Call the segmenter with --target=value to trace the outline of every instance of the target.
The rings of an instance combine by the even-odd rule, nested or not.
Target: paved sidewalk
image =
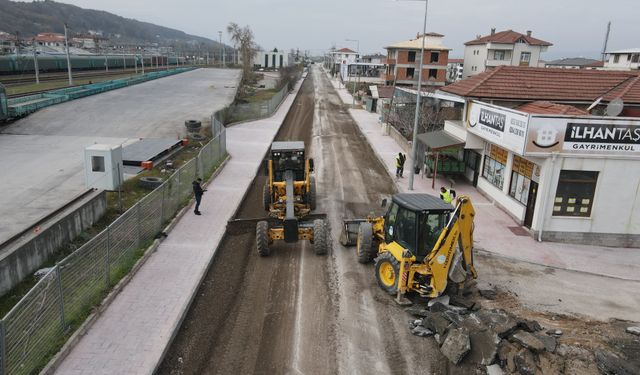
[[[501,209],[495,205],[470,184],[458,182],[455,186],[456,193],[470,196],[477,212],[474,236],[476,248],[507,257],[547,266],[631,280],[640,281],[640,249],[634,249],[565,244],[552,242],[539,242],[529,236],[517,236],[507,228],[521,226]],[[409,168],[405,167],[405,177],[400,179],[395,179],[395,158],[401,150],[400,145],[392,138],[383,134],[383,130],[377,113],[371,113],[361,109],[350,109],[349,111],[381,161],[386,165],[390,175],[396,180],[399,191],[408,192],[408,178]],[[433,189],[431,179],[424,178],[420,175],[416,175],[414,181],[414,191],[438,195],[440,186],[450,186],[450,181],[438,178]],[[338,89],[338,80],[330,80],[345,104],[352,105],[352,96],[343,88]],[[408,156],[406,166],[414,165]]]
[[[285,100],[277,112],[270,118],[236,125],[227,129],[227,148],[231,158],[220,173],[208,186],[201,205],[202,216],[196,216],[190,211],[181,219],[154,253],[68,355],[57,370],[56,374],[152,374],[168,346],[173,333],[179,326],[180,321],[187,310],[191,297],[197,290],[226,228],[226,224],[236,210],[255,175],[263,158],[293,102],[295,95],[291,94]],[[301,80],[296,87],[296,94],[301,85]]]

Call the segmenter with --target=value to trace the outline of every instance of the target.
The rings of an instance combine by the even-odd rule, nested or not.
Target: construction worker
[[[447,203],[451,204],[455,198],[455,192],[452,190],[447,189],[443,186],[440,190],[440,198],[446,202]]]
[[[403,177],[404,164],[406,160],[406,156],[400,152],[397,156],[396,159],[396,177]]]

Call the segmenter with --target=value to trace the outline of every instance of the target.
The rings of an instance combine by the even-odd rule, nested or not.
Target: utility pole
[[[357,44],[357,52],[355,60],[355,63],[356,73],[359,79],[359,73],[358,68],[359,68],[357,64],[359,52],[359,40],[351,39],[346,39],[346,41],[356,42]],[[355,94],[357,83],[356,84],[356,79],[354,79],[354,84],[352,92],[352,108],[355,108]],[[349,72],[349,81],[351,81],[351,72]],[[348,59],[347,62],[348,64]]]
[[[68,38],[67,24],[65,22],[64,25],[64,33],[65,39],[66,55],[67,65],[68,77],[68,81],[69,87],[73,85],[72,73],[70,61],[70,56]]]
[[[224,49],[222,43],[222,31],[218,31],[219,35],[219,42],[221,50],[221,67],[224,67]]]
[[[605,62],[606,60],[606,52],[609,38],[610,34],[611,25],[611,21],[609,21],[607,25],[607,29],[605,37],[604,44],[602,52],[602,62]]]
[[[39,78],[39,73],[38,58],[37,56],[36,41],[34,37],[32,44],[33,44],[33,48],[34,66],[35,74],[36,84],[39,84],[40,83]]]
[[[144,65],[144,55],[142,52],[141,57],[141,66],[142,74],[145,74]]]
[[[423,27],[422,43],[420,57],[419,71],[418,78],[417,95],[412,142],[412,164],[409,177],[409,183],[408,190],[414,190],[413,186],[414,182],[415,170],[417,159],[417,136],[420,113],[421,97],[422,75],[424,56],[425,42],[426,26],[428,10],[428,0],[425,0],[425,9]]]

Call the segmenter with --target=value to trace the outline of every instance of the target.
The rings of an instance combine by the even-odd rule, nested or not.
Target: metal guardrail
[[[100,233],[74,252],[56,264],[0,321],[0,374],[22,375],[35,373],[59,350],[61,345],[101,301],[110,288],[129,272],[140,252],[147,247],[182,207],[187,204],[192,194],[192,181],[197,177],[207,178],[226,156],[226,131],[214,113],[212,117],[212,128],[216,136],[201,149],[197,157],[191,160],[177,170],[160,186],[129,209]]]

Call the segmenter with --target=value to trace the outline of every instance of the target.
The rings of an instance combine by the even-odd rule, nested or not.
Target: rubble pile
[[[430,301],[427,306],[413,306],[406,310],[416,318],[408,322],[412,334],[424,337],[433,337],[440,348],[441,353],[454,364],[483,368],[486,374],[520,374],[524,375],[572,373],[576,371],[581,373],[628,374],[638,373],[639,369],[627,363],[615,354],[607,352],[592,352],[576,346],[558,343],[563,333],[560,329],[545,330],[537,321],[519,318],[501,309],[483,309],[469,298],[454,296],[447,296]],[[480,295],[487,299],[495,299],[495,291],[480,291]]]

